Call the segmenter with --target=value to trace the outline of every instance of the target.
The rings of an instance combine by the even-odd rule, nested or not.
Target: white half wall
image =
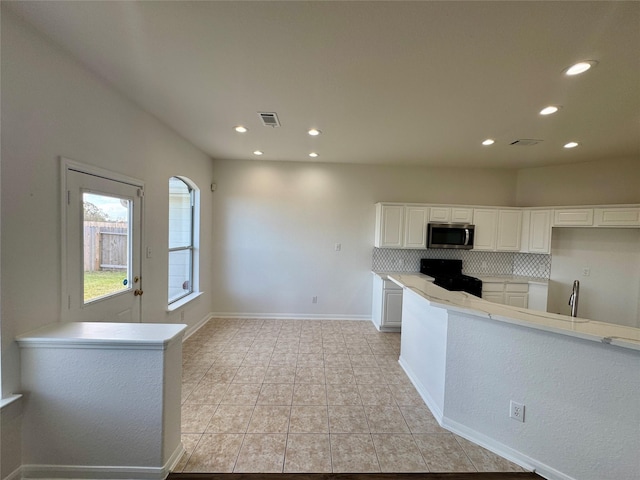
[[[578,307],[578,317],[640,328],[640,313],[638,306],[640,299],[640,229],[562,228],[554,228],[552,238],[552,260],[549,286],[548,311],[569,315],[570,309],[568,302],[574,280],[580,280],[580,291]],[[583,272],[585,268],[589,269],[589,275],[584,277]]]
[[[395,167],[254,161],[214,161],[216,189],[213,200],[213,312],[219,314],[254,314],[314,316],[338,316],[342,318],[371,318],[371,271],[375,221],[375,203],[381,201],[510,205],[514,200],[515,172],[503,170],[466,170],[407,167]],[[312,297],[318,297],[317,303],[312,303]],[[340,252],[334,248],[340,243]]]

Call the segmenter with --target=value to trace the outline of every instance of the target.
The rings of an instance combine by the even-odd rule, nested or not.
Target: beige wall
[[[375,220],[374,203],[381,201],[509,205],[514,203],[515,172],[502,170],[460,170],[456,169],[396,167],[253,161],[214,161],[216,188],[214,195],[213,269],[214,273],[213,312],[230,313],[314,315],[369,318],[371,310],[371,267]],[[336,242],[342,245],[340,253],[334,250]],[[310,302],[313,296],[319,297],[317,305]]]
[[[516,206],[584,205],[589,204],[607,204],[640,203],[640,158],[636,158],[545,167],[520,169],[517,173],[517,185]]]

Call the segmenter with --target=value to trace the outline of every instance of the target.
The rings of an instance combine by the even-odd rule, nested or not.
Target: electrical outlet
[[[487,271],[488,269],[488,265],[486,261],[482,261],[481,264],[481,270],[483,271]]]
[[[341,243],[335,243],[334,249],[336,250],[334,251],[341,251]]]
[[[588,267],[584,267],[582,271],[582,275],[585,276],[589,276],[590,274],[590,268]]]
[[[318,298],[317,296],[313,296],[312,298],[312,302],[313,304],[317,304],[318,302]]]
[[[546,267],[543,265],[539,265],[538,268],[538,273],[541,277],[545,275],[546,273]]]
[[[520,422],[524,422],[525,409],[525,405],[520,403],[514,402],[512,399],[510,402],[510,408],[509,413],[509,417]]]

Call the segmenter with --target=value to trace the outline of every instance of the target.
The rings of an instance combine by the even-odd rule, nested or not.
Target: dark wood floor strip
[[[374,474],[358,473],[282,473],[223,473],[219,474],[213,473],[171,473],[166,480],[539,480],[543,478],[532,472],[517,472],[511,473],[507,472],[495,473],[481,472],[483,473],[378,473]]]

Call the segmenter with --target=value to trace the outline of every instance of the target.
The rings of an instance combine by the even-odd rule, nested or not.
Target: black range
[[[482,292],[482,281],[477,278],[462,274],[462,260],[452,259],[420,259],[420,273],[430,276],[434,278],[434,284],[451,291],[463,291],[481,298]]]

